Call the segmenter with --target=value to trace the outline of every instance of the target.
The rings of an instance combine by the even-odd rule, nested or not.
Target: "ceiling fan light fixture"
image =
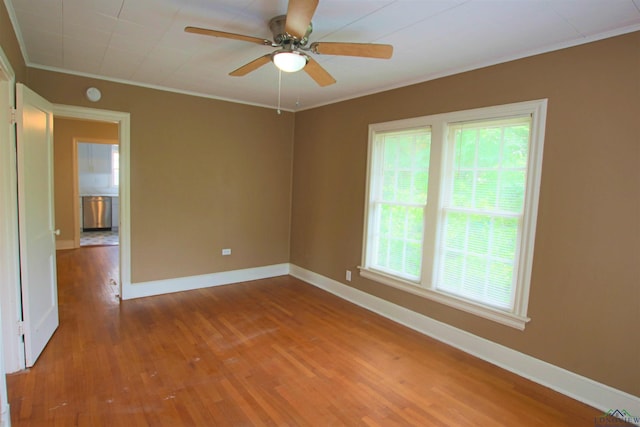
[[[306,54],[295,51],[287,50],[275,51],[272,57],[272,60],[276,67],[285,72],[296,72],[301,70],[305,67],[307,63],[309,58]]]

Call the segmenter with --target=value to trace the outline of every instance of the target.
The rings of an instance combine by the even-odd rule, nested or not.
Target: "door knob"
[[[53,231],[53,235],[54,234],[57,236],[61,235],[60,234],[60,229],[57,229]]]

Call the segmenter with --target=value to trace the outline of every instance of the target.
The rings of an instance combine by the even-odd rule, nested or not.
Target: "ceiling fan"
[[[220,31],[189,26],[185,28],[185,32],[244,41],[279,48],[275,51],[258,58],[229,73],[232,76],[243,76],[272,61],[280,70],[288,72],[295,72],[303,69],[319,86],[329,86],[337,81],[308,53],[388,59],[392,57],[393,46],[385,44],[330,42],[314,42],[307,46],[312,29],[311,20],[320,0],[289,0],[287,14],[274,17],[269,21],[269,27],[273,35],[273,41],[261,38]]]

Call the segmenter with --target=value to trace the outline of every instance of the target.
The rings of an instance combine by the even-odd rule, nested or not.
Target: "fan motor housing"
[[[279,45],[283,46],[287,44],[293,44],[297,46],[304,46],[308,41],[309,36],[313,29],[312,23],[310,22],[304,37],[300,40],[293,36],[287,33],[285,29],[287,15],[280,15],[273,18],[269,21],[269,28],[273,35],[274,42]]]

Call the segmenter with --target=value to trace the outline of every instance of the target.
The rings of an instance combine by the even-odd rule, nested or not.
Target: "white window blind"
[[[449,177],[443,199],[442,212],[443,225],[439,247],[439,264],[436,270],[435,288],[506,310],[513,306],[516,275],[517,249],[521,234],[526,183],[531,117],[527,115],[523,117],[471,123],[461,123],[450,125],[448,134],[449,154]]]
[[[431,135],[429,127],[405,131],[383,132],[376,135],[376,158],[373,163],[376,178],[373,184],[370,209],[372,213],[372,222],[370,227],[372,247],[370,263],[372,267],[414,281],[420,280],[423,237],[424,211],[427,200]]]

